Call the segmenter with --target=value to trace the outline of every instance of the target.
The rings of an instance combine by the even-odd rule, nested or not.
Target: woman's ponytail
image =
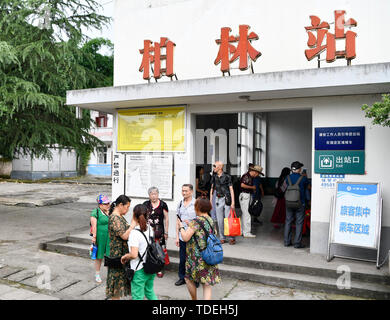
[[[146,206],[142,204],[139,204],[135,206],[133,212],[134,216],[139,223],[141,231],[145,232],[147,229],[147,222],[146,218],[147,212],[147,208]]]

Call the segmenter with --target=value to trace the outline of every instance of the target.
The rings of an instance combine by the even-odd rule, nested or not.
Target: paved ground
[[[12,199],[27,193],[26,199],[43,198],[49,199],[59,195],[79,198],[75,202],[63,203],[55,205],[31,206],[0,204],[0,300],[23,299],[56,299],[101,300],[105,299],[105,289],[106,269],[102,267],[103,284],[99,285],[94,282],[94,270],[93,261],[84,258],[67,256],[55,253],[42,251],[37,248],[39,243],[56,239],[63,236],[85,231],[89,225],[89,213],[95,206],[94,200],[97,193],[103,192],[110,195],[110,185],[60,184],[34,184],[0,183],[0,195],[5,195]],[[315,300],[356,299],[350,297],[268,286],[250,282],[227,278],[223,278],[221,284],[215,286],[213,290],[213,298],[229,300],[233,299],[242,300]],[[163,279],[155,279],[155,290],[159,298],[164,300],[189,299],[189,295],[185,286],[177,287],[173,284],[177,279],[176,272],[167,272]]]

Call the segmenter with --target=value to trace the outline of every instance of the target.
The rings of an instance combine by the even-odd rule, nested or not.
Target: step
[[[339,278],[341,274],[333,267],[327,267],[325,262],[322,266],[309,266],[283,263],[268,261],[264,259],[258,260],[252,260],[241,258],[237,258],[224,255],[223,265],[227,265],[245,267],[256,269],[284,272],[294,273],[306,275],[319,276],[335,279]],[[370,282],[385,285],[390,285],[390,276],[386,276],[379,274],[373,268],[373,273],[369,273],[351,269],[351,281],[359,281]],[[177,250],[168,248],[168,253],[169,257],[179,257],[179,251]],[[348,265],[352,263],[348,261]]]
[[[303,261],[293,261],[292,259],[288,259],[289,263],[281,263],[278,261],[272,260],[264,251],[264,254],[253,255],[252,259],[242,258],[236,258],[235,256],[241,254],[228,251],[233,248],[225,246],[224,247],[224,259],[223,263],[227,265],[239,266],[274,271],[298,273],[299,274],[318,276],[328,277],[336,280],[340,275],[337,271],[337,267],[341,264],[346,264],[351,267],[351,279],[354,281],[362,281],[376,283],[386,285],[390,285],[390,276],[376,270],[374,266],[370,264],[368,268],[360,268],[361,264],[350,260],[337,263],[327,263],[325,260],[321,261],[311,259],[306,265]],[[66,242],[79,243],[90,245],[91,239],[87,231],[83,233],[66,237]],[[169,257],[179,257],[179,249],[173,244],[171,239],[169,239],[167,247]],[[266,247],[262,250],[266,251]]]
[[[233,278],[239,280],[256,282],[268,285],[314,291],[345,295],[371,299],[390,299],[390,286],[385,284],[365,281],[359,279],[363,274],[356,275],[352,273],[351,278],[351,289],[346,289],[342,290],[337,288],[337,277],[334,277],[333,273],[329,276],[323,275],[320,270],[315,274],[303,273],[304,268],[295,268],[300,272],[293,272],[294,268],[276,268],[273,264],[269,264],[262,262],[247,260],[252,264],[248,266],[237,265],[231,264],[233,260],[225,259],[229,262],[227,264],[224,258],[224,263],[219,265],[220,272],[223,277]],[[89,258],[89,250],[90,244],[73,242],[67,242],[69,237],[46,243],[41,249],[58,253]],[[178,271],[179,259],[175,251],[173,249],[170,255],[170,265],[166,266],[167,270]],[[269,269],[261,267],[265,265]],[[317,270],[317,268],[312,269]]]
[[[275,271],[253,268],[220,264],[219,268],[222,280],[224,277],[247,281],[256,282],[268,285],[303,290],[328,293],[342,295],[358,297],[368,299],[373,299],[390,300],[390,286],[386,285],[376,284],[352,280],[350,289],[339,289],[335,280],[327,277],[300,274],[296,273]],[[166,270],[178,271],[179,262],[179,258],[175,257],[170,257],[170,265],[166,266]]]

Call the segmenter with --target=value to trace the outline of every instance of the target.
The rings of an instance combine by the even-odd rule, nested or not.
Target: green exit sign
[[[325,150],[324,150],[316,150],[315,153],[315,173],[323,174],[327,173],[328,174],[365,174],[365,154],[364,150],[352,151]]]

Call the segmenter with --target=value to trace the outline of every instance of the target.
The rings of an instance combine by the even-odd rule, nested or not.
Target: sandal
[[[229,243],[231,245],[235,245],[236,244],[236,240],[230,240]]]
[[[102,283],[102,278],[101,280],[100,274],[95,274],[95,281],[98,283]]]

